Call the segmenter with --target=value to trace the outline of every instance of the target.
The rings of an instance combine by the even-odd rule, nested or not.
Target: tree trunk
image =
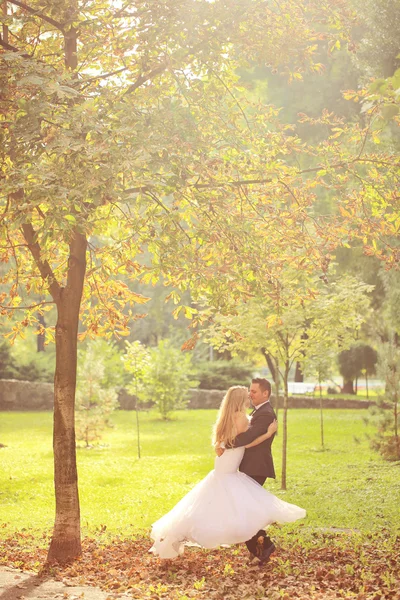
[[[283,428],[282,451],[282,465],[281,488],[282,490],[286,490],[287,458],[287,422],[288,400],[288,386],[289,368],[289,364],[287,360],[285,365],[284,380],[284,393],[283,416]]]
[[[53,534],[46,561],[56,561],[64,563],[81,555],[80,514],[76,460],[74,415],[77,360],[77,340],[79,320],[79,313],[86,268],[86,238],[77,232],[70,246],[67,285],[61,290],[57,305],[58,316],[56,327],[56,365],[54,387],[54,431],[53,436],[56,515]]]
[[[135,396],[136,394],[135,403],[136,420],[137,438],[137,443],[138,459],[142,458],[141,457],[140,444],[140,426],[139,419],[138,400],[139,396],[138,389],[138,371],[136,357],[135,359]],[[210,349],[212,349],[212,346],[210,346]]]
[[[279,377],[280,377],[279,372],[279,367],[277,359],[270,354],[265,348],[261,348],[261,352],[265,358],[269,369],[273,378],[274,383],[274,387],[275,405],[274,407],[276,414],[278,420],[279,402],[279,390],[280,386]]]
[[[324,433],[323,412],[323,404],[322,393],[321,380],[319,377],[319,385],[320,405],[320,423],[321,439],[321,443],[323,449],[324,447]]]
[[[301,362],[297,360],[296,364],[294,380],[296,382],[304,382],[304,375],[301,366]],[[302,340],[306,340],[308,339],[308,335],[306,331],[303,331],[301,338]],[[304,348],[301,352],[302,356],[304,357],[305,355]]]
[[[344,381],[343,385],[342,390],[341,390],[343,394],[355,394],[354,387],[354,381],[352,380],[347,380],[349,381]]]
[[[298,360],[296,363],[296,367],[295,371],[294,380],[296,382],[303,382],[304,380],[304,376],[301,368],[301,364]]]
[[[367,399],[369,399],[369,395],[368,382],[368,373],[366,369],[365,375],[366,391],[366,395]]]
[[[275,405],[275,411],[277,420],[278,420],[279,406],[280,383],[280,378],[278,360],[279,359],[275,358],[276,365],[274,379],[274,391],[276,400]],[[276,432],[275,436],[278,436],[278,432]]]
[[[6,24],[4,23],[3,22],[2,29],[2,35],[3,41],[7,44],[9,40],[8,32],[8,28]],[[2,12],[3,16],[7,16],[7,1],[5,0],[3,0],[2,5]]]
[[[45,320],[43,315],[39,315],[38,318],[39,323],[37,337],[37,352],[44,352],[45,350],[45,334],[43,330],[42,332],[42,328],[45,328],[46,325]]]

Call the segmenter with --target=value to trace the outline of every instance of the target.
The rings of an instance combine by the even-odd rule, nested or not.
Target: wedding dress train
[[[247,541],[260,530],[275,522],[280,523],[293,522],[306,516],[306,511],[298,506],[282,501],[246,475],[237,470],[243,457],[244,448],[226,449],[221,457],[216,457],[214,469],[176,504],[174,508],[153,524],[151,534],[153,542],[151,552],[165,559],[175,557],[183,553],[185,542],[194,543],[206,548],[215,548],[223,544],[234,544]]]

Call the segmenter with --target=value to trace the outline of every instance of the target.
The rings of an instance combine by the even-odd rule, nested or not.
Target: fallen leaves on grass
[[[261,598],[272,600],[331,600],[339,598],[361,600],[400,600],[400,541],[387,533],[371,539],[316,532],[304,536],[296,535],[277,538],[278,548],[267,565],[261,568],[249,563],[247,550],[244,545],[210,551],[187,547],[183,556],[173,560],[163,561],[148,553],[150,545],[148,538],[103,540],[101,536],[83,539],[83,556],[69,566],[48,565],[42,569],[42,575],[76,584],[98,586],[109,592],[109,599],[124,597],[136,599],[167,600],[255,600]],[[46,548],[37,548],[35,535],[17,533],[0,541],[0,564],[27,570],[39,571],[46,558]]]

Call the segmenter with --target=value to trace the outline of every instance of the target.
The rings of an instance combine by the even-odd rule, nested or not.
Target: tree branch
[[[242,180],[233,181],[229,181],[217,183],[201,184],[198,183],[188,186],[195,189],[205,189],[220,188],[226,186],[236,186],[258,184],[267,183],[271,183],[273,180],[270,178],[266,179]],[[123,192],[126,193],[137,193],[141,192],[146,193],[156,186],[150,185],[145,186],[140,186],[133,188],[129,188]]]
[[[266,183],[270,183],[274,180],[271,178],[266,179],[247,179],[241,180],[210,183],[198,183],[189,185],[190,188],[199,189],[206,189],[221,188],[225,186],[241,186],[262,184]],[[397,162],[393,163],[378,159],[359,158],[357,157],[351,160],[327,166],[330,168],[335,169],[348,167],[350,164],[369,162],[386,166],[399,167],[400,163]],[[150,185],[144,185],[126,189],[123,193],[146,193],[156,186]],[[324,168],[323,164],[318,166],[297,171],[296,175],[300,175],[319,171]],[[282,180],[278,180],[282,185],[286,185]]]
[[[0,39],[0,46],[1,46],[7,50],[18,53],[22,52],[17,48],[9,44],[1,39],[1,36]],[[25,58],[30,58],[32,57],[28,54],[23,54],[21,55]]]
[[[149,191],[146,193],[164,210],[170,215],[172,216],[171,212],[153,192]],[[187,232],[186,232],[178,221],[174,218],[173,217],[173,221],[176,226],[181,230],[188,239],[190,241],[192,240],[191,239]]]
[[[21,306],[11,307],[13,306],[0,305],[0,309],[1,308],[5,310],[28,310],[47,304],[53,304],[56,302],[52,301],[44,301],[28,306]]]
[[[248,128],[251,132],[251,129],[250,124],[244,111],[242,107],[239,102],[229,88],[218,74],[212,69],[212,71],[214,75],[220,82],[224,87],[228,93],[232,98],[241,112],[246,122]]]
[[[35,232],[31,223],[22,224],[22,229],[25,240],[39,270],[43,280],[47,282],[49,290],[56,304],[60,298],[61,292],[61,287],[57,281],[48,261],[43,261],[41,257],[41,249],[39,244],[35,240]]]
[[[174,61],[174,54],[170,55],[163,62],[152,70],[146,75],[141,75],[136,81],[136,82],[129,87],[124,94],[125,95],[133,92],[144,83],[166,70]],[[207,40],[206,42],[202,42],[191,48],[189,48],[184,58],[188,58],[190,56],[197,56],[199,50],[203,48],[207,44]]]
[[[165,61],[151,71],[146,75],[142,75],[137,79],[135,83],[130,86],[126,91],[124,95],[134,92],[138,88],[144,83],[166,70],[166,69],[170,63],[169,59]]]
[[[91,83],[91,82],[96,80],[105,79],[122,72],[128,70],[129,67],[121,67],[121,68],[109,73],[101,74],[100,75],[91,77],[87,79],[83,79],[76,82],[80,85],[85,85]]]
[[[55,27],[59,30],[64,33],[64,25],[42,13],[39,11],[32,8],[24,3],[17,0],[7,0],[12,4],[17,6],[29,13],[40,18]]]

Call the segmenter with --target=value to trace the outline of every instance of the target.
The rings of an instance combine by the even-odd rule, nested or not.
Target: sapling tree
[[[181,349],[177,348],[168,340],[161,340],[156,347],[150,349],[150,361],[146,367],[143,380],[145,397],[154,402],[163,420],[169,419],[172,412],[177,409],[186,407],[189,389],[196,386],[198,382],[195,377],[191,353],[182,351]]]
[[[97,350],[93,343],[89,343],[86,348],[78,353],[79,361],[76,394],[76,434],[77,440],[85,442],[86,447],[90,446],[92,442],[96,442],[101,439],[101,434],[109,422],[110,415],[118,407],[118,398],[116,389],[107,382],[105,363],[103,356]]]
[[[126,342],[126,351],[123,358],[125,368],[132,378],[126,387],[127,391],[135,396],[136,432],[137,430],[137,446],[138,458],[141,458],[140,435],[139,404],[145,400],[145,382],[146,376],[151,364],[151,359],[149,350],[142,345],[138,340],[133,342]]]
[[[213,314],[213,322],[207,329],[207,339],[220,348],[228,348],[234,353],[239,352],[248,353],[268,347],[272,354],[279,356],[279,369],[283,390],[282,457],[282,466],[281,487],[286,490],[287,480],[287,428],[288,406],[288,384],[290,371],[295,361],[301,361],[305,365],[308,357],[314,357],[323,352],[327,345],[335,344],[344,346],[349,345],[354,339],[355,333],[367,317],[369,304],[368,293],[372,288],[352,278],[343,278],[339,281],[323,286],[307,279],[298,277],[297,284],[304,284],[308,291],[300,295],[295,290],[295,279],[289,278],[286,287],[282,287],[279,305],[275,303],[267,295],[252,299],[238,306],[228,315]],[[307,336],[302,335],[307,328]]]

